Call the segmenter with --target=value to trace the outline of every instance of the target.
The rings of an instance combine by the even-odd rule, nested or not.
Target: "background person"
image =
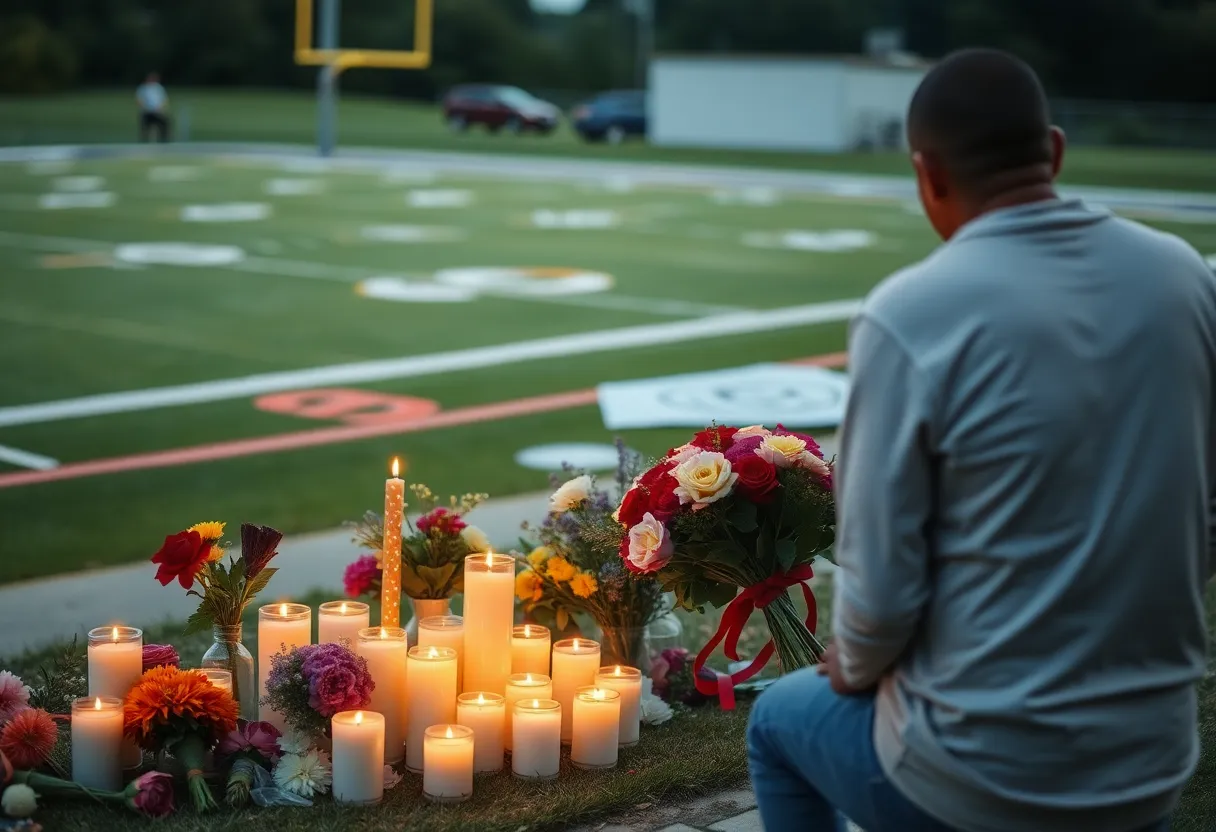
[[[1061,166],[1065,140],[1050,124],[1044,91],[1030,67],[1004,52],[969,50],[947,57],[926,76],[909,106],[909,137],[922,205],[945,244],[924,261],[889,278],[871,294],[849,333],[851,386],[836,478],[839,518],[833,643],[822,667],[787,675],[760,697],[751,714],[748,751],[760,808],[768,832],[831,830],[840,810],[869,832],[1122,832],[1162,830],[1198,760],[1196,683],[1205,673],[1204,587],[1209,578],[1216,350],[1216,280],[1197,253],[1178,238],[1056,196],[1052,183]]]
[[[144,82],[137,88],[135,97],[140,111],[139,132],[141,142],[147,142],[151,131],[155,131],[158,141],[163,143],[169,141],[170,124],[168,114],[168,98],[166,90],[160,82],[157,73],[153,72],[148,74]]]

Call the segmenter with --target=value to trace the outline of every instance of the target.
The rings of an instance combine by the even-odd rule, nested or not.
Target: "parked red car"
[[[482,124],[492,133],[504,129],[513,133],[533,131],[548,135],[556,126],[561,112],[555,105],[538,98],[517,87],[488,85],[462,85],[452,89],[443,100],[443,112],[445,121],[453,131],[466,131],[471,125]]]

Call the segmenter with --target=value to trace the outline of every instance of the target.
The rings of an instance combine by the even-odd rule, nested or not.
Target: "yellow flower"
[[[516,596],[521,600],[534,602],[540,600],[543,594],[543,582],[537,574],[529,569],[521,572],[516,576],[515,585]]]
[[[208,562],[215,562],[220,560],[224,557],[225,551],[223,548],[217,545],[213,545],[208,557]]]
[[[225,522],[213,521],[205,521],[192,526],[186,531],[193,531],[199,533],[203,540],[212,541],[217,541],[223,537],[225,526]]]
[[[492,547],[488,537],[484,532],[475,526],[470,525],[463,529],[460,534],[465,543],[469,548],[472,553],[490,552]]]
[[[547,546],[538,546],[527,556],[527,560],[532,569],[539,570],[547,560],[553,556],[553,550]]]
[[[670,473],[677,480],[678,485],[675,491],[682,505],[692,503],[694,510],[719,500],[729,495],[739,476],[733,472],[731,464],[720,452],[700,451],[678,465]]]
[[[583,598],[588,598],[597,592],[598,587],[596,579],[590,572],[580,572],[571,579],[570,584],[571,591],[578,597]]]
[[[564,558],[560,556],[556,556],[549,559],[546,566],[546,576],[557,583],[568,582],[576,575],[577,569]]]

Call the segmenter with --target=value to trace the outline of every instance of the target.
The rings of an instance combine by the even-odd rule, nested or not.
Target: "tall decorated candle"
[[[630,747],[638,743],[640,736],[640,730],[642,679],[641,671],[635,668],[616,665],[601,668],[597,673],[595,684],[600,688],[617,691],[620,695],[620,722],[619,743],[621,747]]]
[[[407,724],[407,659],[407,639],[405,629],[372,627],[360,631],[355,652],[367,661],[368,669],[374,683],[369,709],[383,715],[383,762],[392,766],[403,759]]]
[[[515,596],[514,591],[515,561],[513,557],[489,553],[466,556],[464,582],[464,688],[471,691],[484,691],[504,694],[512,663],[511,643]]]
[[[279,603],[259,607],[258,626],[258,659],[259,699],[266,696],[272,657],[282,652],[289,652],[298,647],[312,644],[311,608],[305,605],[293,603]],[[282,731],[287,725],[281,716],[264,704],[259,707],[260,720],[271,722]]]
[[[594,684],[596,673],[600,666],[600,645],[594,641],[577,637],[559,641],[553,645],[552,670],[553,698],[562,705],[562,742],[569,745],[572,736],[573,702],[578,689]]]
[[[535,624],[525,624],[513,628],[511,645],[512,667],[512,674],[527,673],[546,675],[550,673],[551,636],[548,628]]]
[[[123,763],[122,759],[124,715],[123,700],[112,697],[86,697],[73,701],[71,716],[71,771],[73,781],[86,788],[104,791],[116,791],[122,788]]]
[[[110,697],[122,700],[137,683],[143,672],[142,652],[143,648],[142,630],[133,627],[113,626],[92,629],[88,634],[88,684],[90,697]],[[142,761],[142,753],[134,742],[126,741],[123,746],[122,759],[125,768],[137,767]]]
[[[454,723],[456,715],[456,652],[450,648],[415,646],[409,650],[407,676],[408,722],[406,742],[406,767],[415,773],[423,771],[424,755],[424,737],[428,728],[435,725]]]
[[[552,698],[553,690],[550,676],[543,674],[523,673],[511,674],[508,680],[506,690],[504,740],[505,748],[510,751],[512,747],[512,722],[515,705],[520,701],[527,699],[547,700]]]
[[[358,804],[375,804],[382,800],[384,788],[384,770],[385,721],[383,715],[369,711],[345,711],[335,714],[332,720],[332,787],[334,799],[337,803]]]
[[[400,626],[401,584],[402,529],[405,504],[404,500],[405,484],[399,476],[400,461],[395,457],[391,464],[392,475],[385,483],[385,505],[383,523],[381,618],[381,626],[395,628]]]
[[[342,600],[323,603],[318,609],[318,644],[339,643],[354,651],[357,643],[360,631],[370,626],[370,614],[368,604],[359,602]]]
[[[505,699],[501,695],[483,692],[469,692],[459,695],[457,702],[457,723],[473,729],[475,746],[474,772],[496,772],[502,769],[504,760]]]

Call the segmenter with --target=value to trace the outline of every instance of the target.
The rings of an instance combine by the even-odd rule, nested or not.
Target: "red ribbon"
[[[700,674],[707,660],[719,644],[725,641],[723,649],[726,656],[739,662],[738,643],[745,625],[754,611],[762,610],[782,595],[792,586],[800,585],[808,608],[806,623],[809,632],[814,633],[817,620],[816,600],[807,582],[814,576],[810,565],[801,565],[786,573],[777,573],[761,582],[742,590],[724,610],[718,630],[697,656],[694,663],[694,679],[698,691],[705,696],[719,696],[721,707],[725,710],[734,709],[734,686],[750,679],[762,670],[775,652],[774,642],[770,639],[748,666],[735,674],[717,674],[716,682],[702,679]]]

